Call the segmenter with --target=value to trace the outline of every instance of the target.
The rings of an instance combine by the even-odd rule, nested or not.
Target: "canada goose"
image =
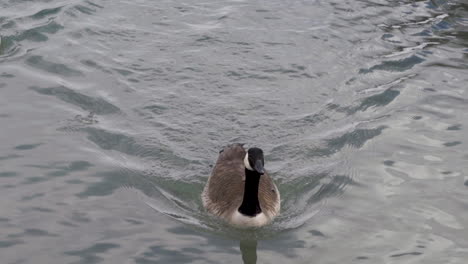
[[[225,147],[220,153],[217,161],[203,191],[202,196],[203,206],[211,213],[218,216],[233,225],[244,227],[257,227],[265,225],[271,222],[275,216],[279,215],[280,207],[280,195],[276,186],[268,174],[264,171],[264,160],[263,151],[259,148],[251,148],[246,151],[242,144],[233,144]]]

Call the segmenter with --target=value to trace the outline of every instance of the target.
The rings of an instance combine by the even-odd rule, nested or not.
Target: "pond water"
[[[249,1],[241,0],[202,1],[99,0],[5,0],[0,3],[0,209],[0,263],[428,263],[467,263],[468,247],[468,3],[463,0],[444,1],[374,0]],[[203,211],[200,194],[222,146],[238,141],[264,149],[267,169],[277,184],[282,198],[282,214],[270,225],[256,230],[239,230],[228,226]]]

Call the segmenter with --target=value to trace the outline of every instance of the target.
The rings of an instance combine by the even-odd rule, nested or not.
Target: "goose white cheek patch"
[[[244,159],[244,164],[247,169],[251,171],[254,171],[252,167],[250,166],[248,158],[248,153],[247,153]]]

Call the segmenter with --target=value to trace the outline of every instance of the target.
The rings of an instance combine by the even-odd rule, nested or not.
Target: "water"
[[[468,258],[468,92],[468,4],[465,0],[397,1],[383,0],[337,1],[159,1],[61,0],[21,1],[5,0],[0,3],[0,124],[0,249],[1,263],[401,263],[465,263]],[[201,207],[200,194],[221,147],[234,141],[264,148],[267,168],[279,187],[282,198],[282,213],[272,225],[258,230],[236,230],[207,215]]]

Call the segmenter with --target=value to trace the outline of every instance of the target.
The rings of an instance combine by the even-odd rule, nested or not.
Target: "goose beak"
[[[262,162],[261,160],[257,160],[254,167],[255,171],[256,171],[262,175],[265,173]]]

